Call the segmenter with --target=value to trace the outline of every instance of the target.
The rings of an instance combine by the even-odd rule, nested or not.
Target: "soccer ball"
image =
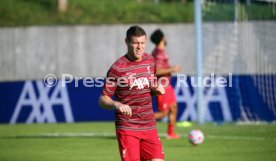
[[[190,143],[194,145],[198,145],[203,143],[204,139],[204,135],[203,132],[197,129],[193,129],[195,130],[191,130],[188,137]]]

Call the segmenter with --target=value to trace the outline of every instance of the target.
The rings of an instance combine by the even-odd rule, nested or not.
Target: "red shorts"
[[[165,89],[165,94],[161,95],[158,95],[157,98],[158,110],[161,111],[166,111],[170,109],[170,105],[174,103],[176,103],[176,96],[174,92],[174,88],[170,85],[168,85]]]
[[[119,146],[120,153],[122,160],[123,161],[139,161],[155,159],[164,159],[164,154],[161,142],[156,129],[153,130],[143,131],[118,130],[116,130],[116,134]]]

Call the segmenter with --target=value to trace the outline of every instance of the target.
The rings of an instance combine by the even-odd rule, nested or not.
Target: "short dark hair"
[[[129,41],[131,38],[131,36],[139,36],[137,37],[145,35],[146,37],[146,33],[144,29],[138,26],[132,26],[127,30],[126,37]]]
[[[156,45],[158,45],[163,38],[164,37],[164,33],[159,29],[156,30],[152,33],[150,38],[152,42]]]

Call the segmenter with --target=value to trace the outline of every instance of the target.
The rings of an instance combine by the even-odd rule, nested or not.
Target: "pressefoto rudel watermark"
[[[136,78],[135,75],[126,76],[117,78],[113,77],[86,77],[74,76],[70,74],[61,74],[61,80],[58,80],[56,75],[52,74],[47,74],[44,78],[44,83],[47,87],[51,87],[55,86],[58,81],[61,81],[62,88],[66,86],[66,84],[73,83],[75,87],[79,87],[80,84],[85,87],[103,87],[105,83],[109,86],[113,86],[126,87],[130,86],[130,90],[135,86],[140,89],[146,86],[161,84],[166,87],[171,81],[166,77],[162,77],[158,79],[152,74],[148,77],[142,77]],[[184,86],[185,87],[191,87],[189,86],[196,87],[232,87],[232,73],[229,73],[228,76],[222,76],[211,73],[210,75],[202,77],[188,76],[184,74],[177,74],[176,76],[177,78],[176,87]]]
[[[190,79],[190,86],[188,83],[188,79],[187,75],[183,74],[177,74],[177,81],[176,86],[178,87],[182,86],[187,87],[191,86],[194,87],[227,87],[232,87],[232,73],[229,73],[228,76],[229,79],[227,80],[228,79],[224,76],[215,75],[214,73],[211,73],[210,76],[200,77],[195,77],[191,76]]]

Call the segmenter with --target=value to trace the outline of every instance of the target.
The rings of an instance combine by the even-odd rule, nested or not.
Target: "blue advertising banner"
[[[60,79],[53,87],[45,86],[44,81],[38,80],[33,81],[0,82],[0,123],[8,123],[12,124],[19,123],[45,123],[68,122],[101,121],[110,121],[114,120],[114,111],[100,108],[98,104],[98,100],[101,94],[101,87],[91,86],[87,87],[82,80],[78,80],[77,84],[73,81],[64,85]],[[275,89],[276,75],[236,75],[232,76],[225,76],[225,80],[228,85],[223,87],[211,86],[212,79],[206,79],[205,86],[203,90],[204,96],[203,103],[206,121],[224,122],[239,121],[276,121],[276,93]],[[179,121],[189,120],[190,121],[197,121],[197,116],[195,88],[200,84],[192,78],[188,76],[185,81],[181,81],[182,77],[177,76],[172,78],[172,83],[175,89],[179,108],[178,117]],[[156,112],[157,107],[155,97],[153,97],[153,107]],[[267,81],[259,81],[261,80],[269,80]],[[226,83],[222,81],[221,84]],[[217,80],[215,76],[215,81]]]

